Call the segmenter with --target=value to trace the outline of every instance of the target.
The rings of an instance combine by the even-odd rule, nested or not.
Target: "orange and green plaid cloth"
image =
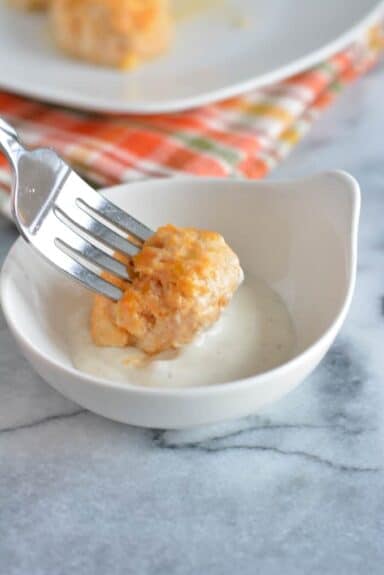
[[[377,62],[384,49],[384,27],[380,23],[347,49],[308,71],[277,84],[219,103],[180,113],[146,116],[132,115],[108,116],[75,111],[34,101],[0,91],[0,114],[16,127],[23,141],[29,146],[49,146],[54,148],[85,177],[100,187],[145,177],[170,176],[180,173],[225,177],[262,178],[282,160],[307,131],[322,110],[329,105],[345,86],[363,74]],[[10,175],[6,160],[0,156],[0,212],[9,213],[8,206]]]

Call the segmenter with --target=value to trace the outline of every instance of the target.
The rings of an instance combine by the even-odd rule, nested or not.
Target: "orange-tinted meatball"
[[[189,342],[201,331],[212,325],[219,317],[221,312],[228,304],[243,278],[243,273],[237,256],[218,233],[190,228],[181,228],[168,225],[161,228],[146,242],[139,254],[132,258],[129,267],[132,281],[121,284],[124,294],[119,302],[114,303],[101,296],[95,296],[91,320],[91,332],[94,342],[101,346],[119,346],[134,345],[151,355],[169,349],[178,348]]]
[[[54,35],[59,46],[70,55],[99,64],[123,68],[128,68],[132,67],[142,60],[159,54],[168,46],[170,38],[171,22],[168,0],[50,0]]]

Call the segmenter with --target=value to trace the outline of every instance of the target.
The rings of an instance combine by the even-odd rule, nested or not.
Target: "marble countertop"
[[[358,281],[353,305],[342,332],[319,368],[295,392],[257,415],[222,425],[185,432],[161,432],[138,429],[108,421],[81,409],[55,392],[32,371],[19,353],[1,315],[0,320],[0,573],[6,575],[116,575],[191,575],[319,574],[382,575],[384,558],[384,474],[383,470],[384,426],[384,159],[383,136],[384,65],[344,94],[273,177],[295,176],[329,168],[346,168],[360,180],[363,193]],[[0,218],[0,261],[16,237],[14,229]]]

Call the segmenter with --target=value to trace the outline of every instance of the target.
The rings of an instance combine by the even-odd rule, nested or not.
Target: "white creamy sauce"
[[[292,321],[284,302],[265,282],[248,276],[217,323],[207,331],[197,337],[192,343],[177,351],[162,354],[146,362],[147,355],[133,348],[99,348],[92,343],[88,328],[90,308],[90,298],[82,300],[76,313],[68,320],[68,341],[74,366],[80,370],[102,378],[144,386],[167,387],[182,387],[208,385],[223,383],[254,375],[282,364],[293,356],[295,345],[295,335]]]

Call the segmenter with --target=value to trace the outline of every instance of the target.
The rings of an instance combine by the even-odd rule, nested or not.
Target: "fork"
[[[29,151],[23,147],[14,128],[0,118],[0,149],[4,152],[12,167],[13,175],[11,206],[13,217],[22,237],[43,256],[58,268],[90,289],[114,300],[120,299],[122,292],[112,279],[117,278],[129,281],[127,267],[119,259],[118,254],[133,256],[141,249],[143,242],[152,235],[153,231],[108,200],[100,193],[96,191],[63,161],[53,150],[42,148]]]

